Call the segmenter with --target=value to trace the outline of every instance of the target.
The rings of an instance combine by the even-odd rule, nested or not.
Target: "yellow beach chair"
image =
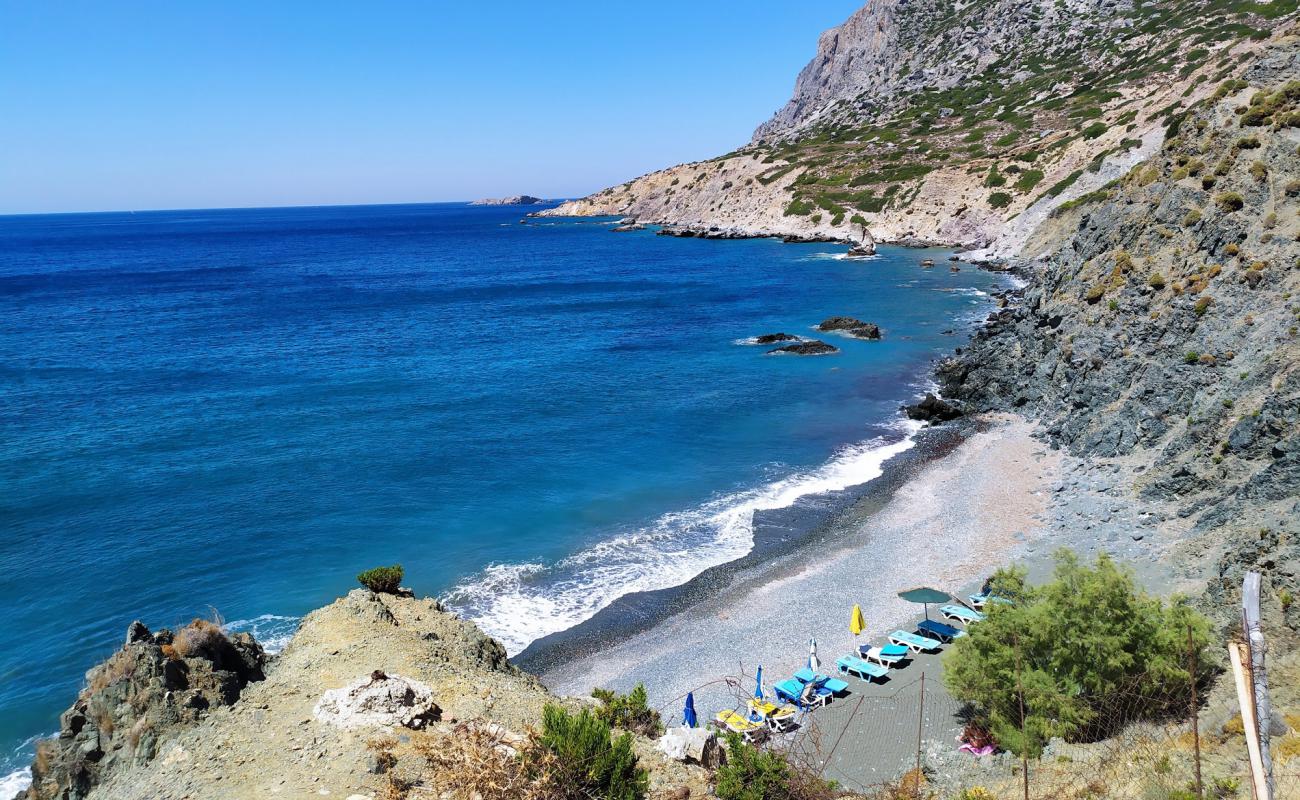
[[[784,732],[794,728],[797,711],[794,707],[786,705],[780,705],[767,701],[760,701],[752,698],[749,702],[749,708],[763,717],[769,727],[778,732]]]
[[[741,735],[744,740],[751,742],[757,741],[765,731],[766,727],[764,723],[752,721],[733,710],[726,710],[718,713],[715,717],[715,723],[725,729]]]

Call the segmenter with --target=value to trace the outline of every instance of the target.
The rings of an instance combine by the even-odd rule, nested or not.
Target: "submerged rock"
[[[798,355],[819,355],[830,354],[840,352],[837,347],[818,340],[810,340],[769,350],[768,354],[775,354],[788,353]]]

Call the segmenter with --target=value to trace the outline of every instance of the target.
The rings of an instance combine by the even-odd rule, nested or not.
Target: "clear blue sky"
[[[817,35],[850,15],[865,0],[665,0],[655,3],[537,1],[315,2],[58,2],[0,1],[0,213],[89,210],[440,201],[519,193],[577,196],[669,164],[719,155],[748,140],[754,127],[788,99],[797,71],[814,55]]]

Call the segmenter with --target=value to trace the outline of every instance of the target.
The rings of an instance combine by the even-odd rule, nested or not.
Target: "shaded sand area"
[[[1032,424],[1015,417],[986,418],[954,451],[923,465],[880,506],[863,500],[837,517],[830,537],[737,573],[710,599],[677,612],[648,630],[631,634],[593,656],[558,665],[542,673],[543,682],[560,694],[586,695],[593,685],[624,689],[642,681],[670,725],[680,721],[681,698],[692,689],[702,716],[711,718],[719,709],[735,707],[753,692],[755,669],[762,664],[765,692],[806,663],[810,637],[816,637],[824,669],[834,670],[834,660],[854,647],[848,624],[852,604],[861,604],[869,626],[859,641],[881,643],[889,632],[919,617],[919,607],[896,598],[898,590],[926,584],[965,594],[975,589],[992,567],[1009,561],[1021,545],[1042,535],[1050,487],[1056,482],[1062,458],[1031,437]],[[790,744],[814,760],[827,762],[827,775],[848,786],[865,786],[892,778],[915,758],[920,675],[926,673],[928,720],[923,730],[929,746],[954,746],[956,704],[943,690],[939,656],[921,656],[880,686],[850,678],[850,694],[812,715]]]

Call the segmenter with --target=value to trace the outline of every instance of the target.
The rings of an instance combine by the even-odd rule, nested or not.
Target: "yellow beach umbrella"
[[[860,606],[855,604],[852,610],[850,625],[850,630],[855,637],[862,633],[866,626],[865,621]]]

